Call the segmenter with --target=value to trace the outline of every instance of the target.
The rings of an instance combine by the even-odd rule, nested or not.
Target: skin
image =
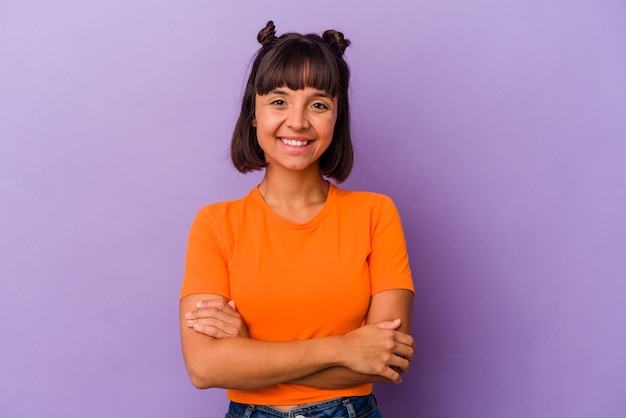
[[[286,382],[295,382],[332,367],[342,366],[364,375],[380,376],[395,383],[401,383],[400,372],[406,372],[412,359],[414,343],[410,335],[395,330],[401,325],[401,320],[389,321],[366,325],[345,335],[292,342],[263,342],[244,337],[211,337],[203,333],[202,321],[192,316],[209,318],[211,309],[197,308],[198,303],[207,304],[228,304],[223,297],[216,295],[191,295],[181,300],[181,333],[183,337],[183,351],[190,375],[195,386],[200,388],[217,387],[237,389],[256,389]],[[331,382],[332,387],[354,387],[354,382],[346,383]],[[372,382],[372,376],[363,376],[361,383]],[[186,322],[190,319],[198,323],[189,328]],[[322,387],[328,387],[320,381]]]
[[[369,309],[364,326],[345,335],[290,342],[267,342],[251,339],[244,320],[236,309],[235,302],[218,295],[206,294],[191,295],[182,299],[180,305],[181,338],[185,362],[193,384],[199,388],[217,387],[231,389],[257,389],[281,383],[294,383],[307,386],[330,389],[346,388],[369,382],[402,382],[401,375],[407,371],[413,359],[414,341],[410,334],[410,323],[413,295],[411,291],[399,289],[381,292],[372,296]],[[267,164],[264,178],[258,187],[268,205],[281,216],[293,222],[305,223],[317,214],[324,205],[328,192],[328,184],[320,174],[318,159],[330,145],[337,116],[337,98],[312,88],[297,90],[280,87],[263,96],[257,95],[255,100],[256,110],[253,124],[256,128],[258,141],[265,153]],[[289,404],[280,409],[290,409]]]
[[[213,338],[250,338],[245,322],[237,310],[234,302],[218,295],[207,295],[205,299],[198,301],[193,309],[185,314],[185,326],[197,332]],[[405,356],[409,363],[413,360],[414,341],[408,334],[410,330],[410,313],[412,309],[413,293],[407,290],[400,289],[381,292],[372,296],[366,322],[367,326],[375,326],[382,329],[395,330],[407,337],[398,335],[397,343],[409,346],[409,351],[404,347],[399,346],[393,355],[400,356]],[[326,369],[319,372],[290,382],[302,385],[328,389],[339,389],[372,382],[389,382],[402,383],[401,374],[408,371],[408,363],[405,369],[389,367],[399,374],[390,378],[368,374],[360,374],[348,369],[338,367]],[[393,320],[388,318],[403,317]]]
[[[317,214],[325,203],[328,191],[328,185],[321,175],[318,162],[319,158],[331,143],[337,115],[337,99],[330,96],[325,92],[310,87],[296,91],[282,86],[265,95],[257,95],[255,99],[255,117],[252,123],[256,128],[259,145],[263,149],[267,164],[264,178],[259,186],[259,190],[270,207],[281,216],[296,223],[305,223]],[[291,140],[308,141],[308,145],[301,147],[295,147],[282,143],[281,138]]]
[[[319,158],[331,143],[335,124],[337,119],[337,98],[331,96],[326,92],[308,87],[300,90],[292,90],[286,87],[279,87],[265,95],[256,95],[255,102],[255,117],[252,123],[256,128],[258,142],[264,152],[268,167],[266,175],[276,171],[296,173],[300,175],[304,172],[312,172],[318,174],[317,163]],[[303,141],[310,143],[303,147],[296,147],[284,144],[279,138]]]

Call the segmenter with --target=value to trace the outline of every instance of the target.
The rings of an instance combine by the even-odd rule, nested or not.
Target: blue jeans
[[[378,410],[376,400],[373,395],[355,397],[338,398],[316,403],[295,407],[290,412],[281,411],[273,407],[260,405],[250,405],[231,402],[228,412],[224,418],[383,418]]]

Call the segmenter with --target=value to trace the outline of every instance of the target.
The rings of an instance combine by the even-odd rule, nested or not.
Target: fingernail
[[[185,315],[186,318],[190,318],[191,316],[191,312],[187,312]]]
[[[202,306],[202,301],[198,301],[200,302],[197,302],[195,306],[199,308],[200,307]]]
[[[193,321],[191,320],[187,320],[186,323],[188,327],[191,327],[193,325]]]

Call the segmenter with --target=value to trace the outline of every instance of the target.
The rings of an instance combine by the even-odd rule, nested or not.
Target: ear
[[[251,126],[256,128],[257,127],[257,123],[255,118],[253,118],[251,122]]]

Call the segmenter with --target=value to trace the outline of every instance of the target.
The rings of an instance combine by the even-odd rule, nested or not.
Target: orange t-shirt
[[[246,323],[252,338],[267,341],[291,341],[345,334],[363,325],[372,295],[384,290],[413,288],[404,236],[397,210],[391,199],[385,195],[367,192],[343,191],[331,183],[326,203],[318,214],[306,224],[293,223],[279,216],[266,203],[257,188],[240,200],[212,204],[201,209],[191,227],[181,297],[202,293],[217,294],[233,300]],[[342,396],[362,396],[371,393],[372,385],[368,384],[341,390],[327,390],[291,384],[280,384],[257,390],[228,390],[229,399],[241,403],[265,405],[290,405],[317,402]]]

